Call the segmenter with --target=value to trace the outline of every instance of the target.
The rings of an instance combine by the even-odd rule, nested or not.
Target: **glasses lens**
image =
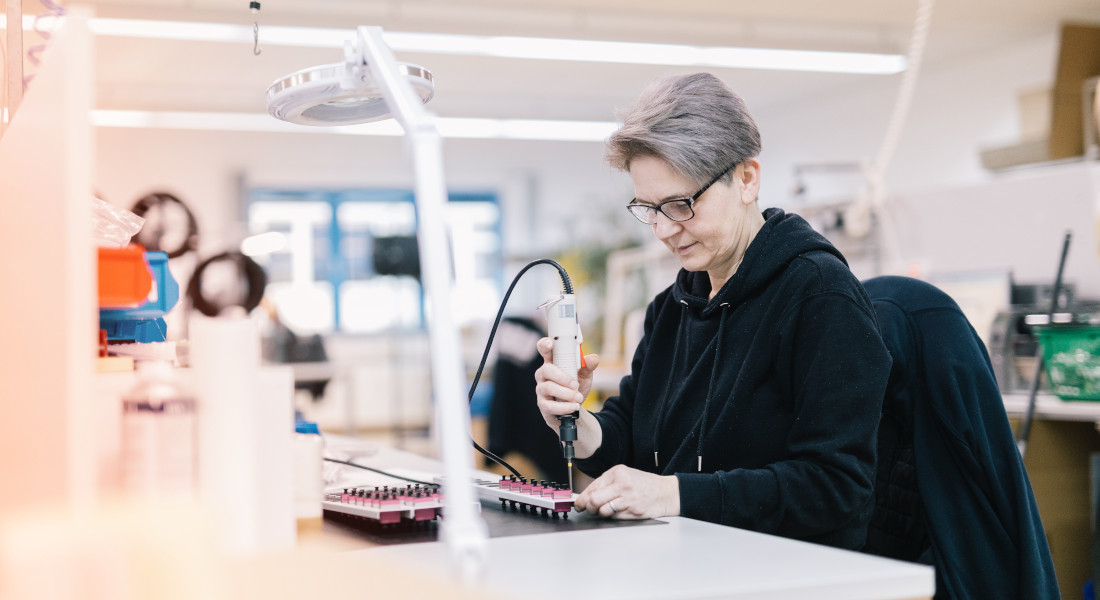
[[[643,205],[636,205],[632,204],[627,206],[628,210],[640,221],[647,224],[651,224],[656,214],[656,210],[651,207]]]
[[[686,199],[667,202],[662,205],[662,209],[666,216],[675,221],[684,221],[693,217],[693,213],[690,202]]]

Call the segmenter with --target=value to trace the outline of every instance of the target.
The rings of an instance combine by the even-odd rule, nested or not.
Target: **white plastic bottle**
[[[322,503],[323,499],[323,441],[316,423],[304,421],[296,421],[293,445],[293,465],[295,512],[299,536],[321,531],[323,511]]]
[[[196,403],[193,395],[178,382],[170,363],[158,361],[146,361],[138,364],[138,384],[123,396],[121,436],[121,484],[124,492],[134,496],[181,499],[194,499],[197,485],[197,424]]]

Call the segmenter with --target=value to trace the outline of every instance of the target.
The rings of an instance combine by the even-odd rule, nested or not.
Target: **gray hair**
[[[723,82],[709,73],[696,73],[659,79],[648,86],[635,103],[617,115],[623,124],[609,139],[606,146],[606,158],[613,168],[628,171],[632,160],[642,156],[653,156],[666,162],[680,174],[702,185],[723,170],[759,155],[761,148],[759,131],[744,101]]]

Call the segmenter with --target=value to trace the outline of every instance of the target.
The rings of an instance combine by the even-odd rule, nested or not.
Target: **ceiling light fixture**
[[[869,74],[892,74],[905,70],[905,56],[887,54],[734,47],[714,47],[667,44],[504,36],[478,36],[451,34],[388,32],[386,41],[397,51],[472,55],[511,58],[684,66],[808,71]]]
[[[393,137],[403,135],[402,129],[395,121],[381,121],[352,126],[303,128],[287,122],[271,119],[267,113],[250,113],[112,110],[100,109],[91,111],[90,120],[92,126],[110,128],[134,128],[287,133],[318,133]],[[441,136],[450,139],[482,139],[580,142],[603,142],[619,126],[615,122],[607,121],[459,118],[436,117],[436,124]]]
[[[883,75],[898,73],[907,69],[906,57],[900,54],[665,44],[508,36],[492,36],[388,31],[382,35],[393,51],[543,60],[553,60],[723,68],[761,69]],[[253,44],[252,26],[234,24],[109,18],[93,18],[88,24],[92,32],[98,35]],[[264,28],[261,35],[264,45],[341,48],[341,41],[353,37],[353,31],[345,29],[298,27],[269,25]],[[42,26],[50,26],[43,20]]]

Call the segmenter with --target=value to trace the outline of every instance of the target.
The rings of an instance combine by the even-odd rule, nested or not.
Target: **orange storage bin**
[[[143,246],[133,244],[123,248],[98,248],[98,302],[100,308],[132,308],[143,304],[147,299],[152,288],[152,276],[144,257],[145,250]]]

